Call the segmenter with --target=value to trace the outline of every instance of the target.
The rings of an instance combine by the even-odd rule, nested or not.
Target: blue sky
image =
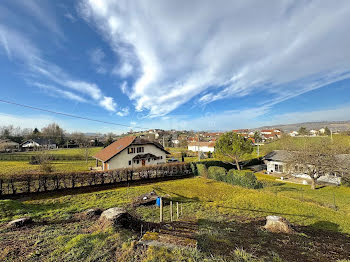
[[[28,0],[5,0],[0,3],[0,55],[1,99],[66,113],[133,126],[152,128],[202,130],[225,130],[310,121],[337,120],[350,120],[350,33],[350,3],[346,1],[267,1],[207,1],[132,1],[84,0],[70,1]],[[26,127],[42,127],[53,121],[58,123],[68,131],[99,132],[121,132],[131,129],[104,124],[68,118],[0,103],[0,125],[12,125]]]

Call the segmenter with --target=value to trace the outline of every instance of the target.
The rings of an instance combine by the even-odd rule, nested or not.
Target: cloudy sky
[[[260,1],[256,0],[232,1],[190,0],[166,1],[98,0],[57,1],[41,0],[5,0],[0,2],[0,99],[42,108],[136,127],[178,129],[224,130],[255,127],[271,124],[329,120],[350,120],[350,2],[346,0],[331,1],[291,0]],[[40,127],[54,121],[60,124],[68,131],[104,132],[113,131],[117,133],[130,129],[110,125],[79,120],[0,103],[0,125],[10,124],[26,127]]]

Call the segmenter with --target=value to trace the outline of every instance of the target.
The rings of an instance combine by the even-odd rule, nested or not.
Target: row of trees
[[[88,136],[80,132],[68,133],[56,123],[52,123],[45,127],[40,130],[37,128],[32,129],[26,128],[15,127],[11,125],[9,126],[4,126],[0,127],[0,139],[8,139],[15,142],[21,143],[29,139],[43,139],[50,140],[51,143],[54,143],[60,147],[64,147],[68,145],[79,147],[96,146],[100,146],[107,145],[113,142],[116,136],[113,132],[103,136],[94,137]],[[101,139],[103,142],[102,144]]]

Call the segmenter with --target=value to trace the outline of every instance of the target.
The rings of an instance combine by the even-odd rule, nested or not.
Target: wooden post
[[[183,213],[183,204],[181,202],[181,209],[180,214],[182,217]]]
[[[170,201],[170,215],[171,223],[173,220],[173,203],[174,202]]]
[[[179,203],[177,201],[177,219],[179,219]]]
[[[161,196],[160,199],[160,222],[163,222],[163,201]]]

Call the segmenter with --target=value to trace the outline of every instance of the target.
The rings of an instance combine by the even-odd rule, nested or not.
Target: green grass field
[[[314,249],[314,241],[307,231],[293,236],[283,236],[270,235],[256,227],[256,231],[250,232],[250,219],[265,217],[267,215],[281,215],[295,224],[309,226],[315,230],[319,229],[350,233],[350,212],[349,208],[350,188],[342,187],[328,187],[312,190],[307,186],[279,182],[269,176],[257,174],[266,187],[258,190],[248,189],[200,177],[169,181],[137,186],[124,187],[96,192],[78,194],[41,196],[28,200],[0,200],[0,245],[7,245],[0,253],[0,258],[17,256],[13,246],[14,240],[27,254],[27,261],[36,261],[38,256],[46,256],[45,261],[113,261],[289,261],[287,256],[294,257],[292,250],[289,255],[283,253],[286,248],[298,249],[298,256],[309,255],[314,259],[321,255],[327,256],[330,254]],[[184,249],[149,248],[141,252],[134,248],[135,242],[139,237],[139,233],[126,230],[116,231],[102,231],[95,229],[94,220],[71,221],[75,213],[83,211],[89,208],[98,207],[105,209],[116,206],[129,208],[129,204],[136,196],[154,190],[160,195],[170,195],[173,201],[179,201],[183,207],[183,216],[185,220],[198,221],[199,232],[197,237],[200,251],[182,250]],[[9,232],[1,226],[7,221],[24,216],[30,216],[36,221],[47,221],[42,225],[24,231]],[[155,206],[143,206],[129,211],[146,221],[159,222],[159,209]],[[164,208],[164,221],[170,221],[169,208],[167,204]],[[324,203],[332,204],[333,192],[335,192],[338,210]],[[280,244],[271,246],[270,241],[276,241],[276,237],[283,240]],[[291,238],[299,242],[291,244]],[[280,256],[286,256],[287,260],[281,260]],[[298,198],[303,191],[303,199]],[[310,249],[309,253],[299,253]],[[266,260],[259,258],[262,255]],[[250,253],[245,252],[246,247]]]
[[[36,173],[40,171],[40,165],[33,165],[29,164],[29,161],[0,161],[0,177],[7,177],[10,175],[22,174],[27,173]],[[90,169],[88,168],[96,165],[96,162],[90,158],[87,163],[83,160],[71,160],[51,161],[54,171],[59,172],[87,171]],[[71,149],[66,149],[50,150],[45,152],[51,155],[65,155],[69,156],[84,155],[84,149],[78,148]],[[95,147],[89,149],[89,156],[92,156],[102,149],[101,147]],[[41,152],[32,151],[28,152],[22,152],[16,153],[13,155],[36,155]]]
[[[20,202],[10,200],[0,201],[0,221],[6,221],[26,214],[36,218],[45,218],[53,220],[67,218],[74,213],[93,207],[109,208],[115,206],[126,206],[135,196],[154,190],[161,194],[169,194],[177,201],[183,202],[186,214],[198,218],[214,219],[221,216],[234,215],[252,217],[259,217],[271,214],[280,214],[295,223],[318,226],[319,223],[328,222],[338,226],[339,231],[350,233],[350,210],[349,206],[350,188],[342,187],[327,187],[316,190],[312,190],[305,186],[293,184],[275,182],[259,175],[259,179],[266,182],[270,181],[270,185],[260,190],[247,189],[199,177],[126,188],[121,188],[99,192],[54,197]],[[157,211],[145,208],[141,214],[146,220],[155,221],[159,218]],[[333,192],[335,192],[338,209],[332,208]],[[300,198],[300,191],[304,191],[304,202]]]
[[[62,148],[58,149],[55,149],[44,151],[51,155],[65,155],[69,156],[82,155],[84,150],[83,148]],[[12,153],[15,155],[35,155],[41,152],[42,151],[29,151],[27,152],[22,152]],[[92,147],[90,148],[89,149],[89,155],[91,156],[95,154],[103,148],[101,147]]]

